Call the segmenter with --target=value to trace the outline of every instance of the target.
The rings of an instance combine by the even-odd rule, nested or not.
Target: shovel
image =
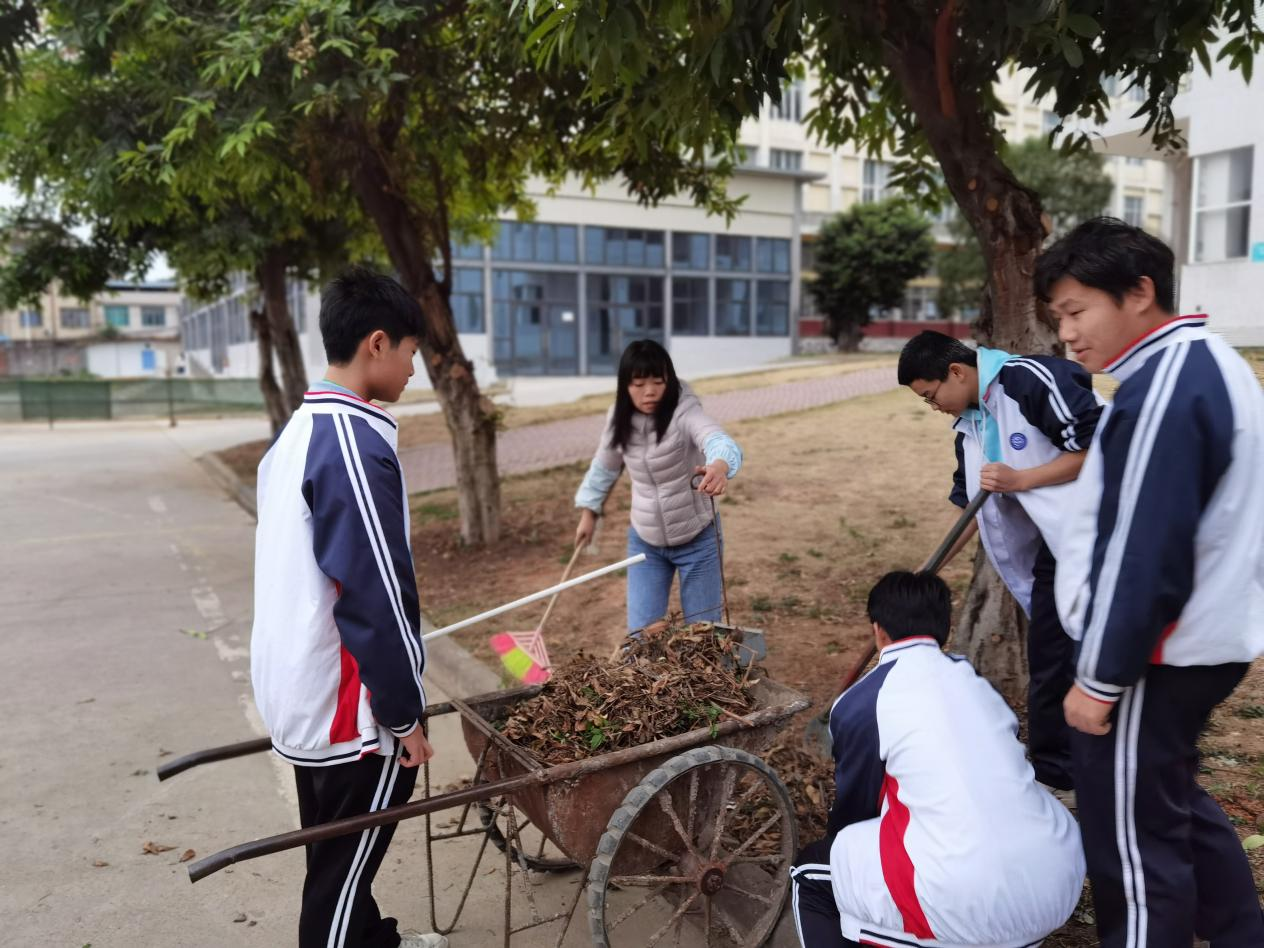
[[[919,571],[937,573],[953,548],[990,494],[987,490],[980,490],[969,502],[940,545]],[[829,708],[821,715],[812,717],[805,728],[804,741],[808,748],[828,757],[832,756],[832,738],[829,727]],[[843,679],[840,692],[846,692],[863,674],[877,652],[877,645],[871,641],[866,650]]]

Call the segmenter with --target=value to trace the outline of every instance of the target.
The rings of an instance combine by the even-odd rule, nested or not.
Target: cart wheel
[[[797,826],[789,793],[774,771],[759,758],[738,749],[712,745],[678,755],[650,773],[625,798],[601,838],[588,878],[589,922],[595,948],[651,948],[657,944],[756,947],[763,945],[776,926],[789,889],[789,873],[797,848]]]
[[[564,855],[558,856],[545,855],[546,852],[558,852],[550,842],[544,848],[537,844],[545,842],[542,835],[533,828],[525,813],[517,809],[515,819],[520,838],[525,837],[523,847],[511,846],[511,857],[525,870],[544,872],[554,872],[571,870],[579,868],[578,864]],[[509,844],[502,828],[498,810],[483,801],[477,804],[480,820],[492,844],[503,853]]]

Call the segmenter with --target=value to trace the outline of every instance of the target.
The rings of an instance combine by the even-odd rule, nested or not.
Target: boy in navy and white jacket
[[[258,474],[254,621],[251,650],[254,696],[277,753],[295,766],[301,824],[306,827],[407,802],[420,764],[432,755],[421,721],[426,702],[422,681],[425,660],[409,531],[407,495],[396,450],[397,425],[391,415],[368,400],[396,401],[411,375],[423,324],[419,304],[391,278],[355,268],[329,283],[321,297],[320,326],[330,366],[327,379],[308,392],[261,462]],[[368,947],[391,948],[401,943],[395,918],[382,918],[370,890],[395,828],[390,825],[309,845],[298,940],[300,948]],[[410,944],[446,945],[438,936],[421,936]]]
[[[1017,948],[1033,945],[1066,922],[1081,895],[1085,863],[1075,822],[1064,806],[1038,784],[1017,737],[1017,720],[1000,696],[964,659],[940,651],[949,631],[952,599],[944,582],[932,574],[891,573],[870,591],[868,610],[880,656],[877,667],[836,700],[829,716],[836,770],[836,799],[830,814],[829,837],[805,847],[792,871],[793,909],[801,944],[807,948],[833,948],[856,943],[899,948],[914,946],[983,946]]]
[[[1073,645],[1059,623],[1055,599],[1055,572],[1065,540],[1065,510],[1076,502],[1074,484],[1101,413],[1101,401],[1093,391],[1089,374],[1074,362],[1050,356],[1021,356],[982,347],[977,352],[942,332],[924,331],[911,339],[900,354],[898,380],[938,411],[955,416],[957,467],[949,500],[961,508],[981,489],[993,492],[950,555],[955,555],[977,531],[987,556],[1028,617],[1028,749],[1039,782],[1060,790],[1072,789],[1070,735],[1060,706],[1072,679]]]
[[[1112,374],[1121,384],[1100,423],[1081,476],[1085,499],[1069,515],[1070,546],[1059,560],[1058,600],[1068,632],[1079,642],[1075,681],[1064,702],[1071,725],[1079,811],[1101,942],[1107,946],[1188,946],[1196,935],[1216,948],[1264,946],[1264,920],[1249,865],[1232,825],[1198,782],[1198,737],[1212,710],[1232,692],[1253,659],[1264,653],[1264,493],[1258,480],[1264,467],[1264,393],[1246,361],[1206,328],[1206,316],[1173,316],[1174,255],[1161,241],[1120,220],[1100,219],[1084,223],[1051,247],[1037,262],[1036,289],[1059,320],[1060,336],[1087,369]]]

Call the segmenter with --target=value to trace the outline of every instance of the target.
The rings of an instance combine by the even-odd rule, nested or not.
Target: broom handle
[[[641,553],[598,569],[495,608],[428,633],[422,636],[423,642],[427,642],[526,605],[542,600],[556,593],[637,564],[645,560],[645,554]]]
[[[582,544],[576,544],[574,551],[562,574],[559,583],[564,583],[568,578],[583,548]],[[560,589],[552,595],[545,612],[537,627],[537,633],[541,632],[551,613],[561,593]]]

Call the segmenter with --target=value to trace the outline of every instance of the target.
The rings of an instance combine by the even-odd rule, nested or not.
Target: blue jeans
[[[645,560],[628,568],[627,617],[629,631],[639,630],[666,616],[673,577],[679,572],[681,605],[686,622],[703,621],[720,621],[722,614],[722,588],[719,553],[716,541],[716,525],[712,524],[690,541],[674,547],[660,547],[645,543],[631,526],[628,531],[627,556],[645,553]]]

